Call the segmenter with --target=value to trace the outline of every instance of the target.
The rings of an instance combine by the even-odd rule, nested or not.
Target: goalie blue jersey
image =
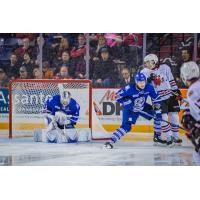
[[[80,106],[79,105],[73,98],[71,98],[69,104],[66,106],[63,105],[60,101],[60,95],[55,95],[47,100],[45,104],[45,112],[46,112],[53,115],[58,111],[62,111],[63,112],[67,115],[71,115],[70,121],[73,123],[76,123],[79,117]]]
[[[152,101],[154,105],[157,104],[161,104],[161,99],[159,95],[156,92],[152,84],[148,83],[144,86],[146,87],[142,90],[139,90],[134,84],[130,84],[119,90],[116,94],[117,96],[116,101],[123,104],[124,109],[131,110],[135,112],[138,112],[144,109],[145,104],[147,100],[147,97],[150,96]]]

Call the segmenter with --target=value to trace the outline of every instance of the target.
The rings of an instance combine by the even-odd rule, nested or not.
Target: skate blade
[[[114,148],[109,147],[104,145],[102,148],[107,150],[108,149],[109,150]]]
[[[162,147],[166,146],[166,143],[163,143],[153,142],[153,146],[158,146]]]
[[[176,145],[173,143],[169,145],[167,145],[167,147],[172,148]]]
[[[182,143],[174,143],[175,146],[182,146]]]

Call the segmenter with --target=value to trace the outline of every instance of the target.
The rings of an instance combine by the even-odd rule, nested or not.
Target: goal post
[[[91,80],[54,80],[45,80],[26,79],[22,80],[11,80],[9,84],[9,138],[12,138],[16,136],[32,136],[34,128],[44,128],[43,116],[42,111],[44,108],[44,104],[47,99],[55,95],[59,94],[59,89],[58,85],[60,84],[71,93],[72,97],[77,101],[80,106],[80,115],[79,119],[77,123],[77,128],[90,128],[92,131],[92,84]]]

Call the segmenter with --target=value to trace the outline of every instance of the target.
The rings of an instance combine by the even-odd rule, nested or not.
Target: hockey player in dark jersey
[[[144,112],[149,114],[150,115],[155,116],[154,121],[154,142],[157,143],[165,143],[165,142],[161,137],[161,124],[162,116],[160,108],[161,106],[161,100],[159,96],[155,91],[152,85],[153,84],[147,83],[147,81],[145,75],[141,73],[137,73],[134,78],[136,84],[130,84],[119,90],[116,94],[116,101],[123,104],[123,112],[122,123],[120,127],[112,134],[110,141],[105,143],[104,146],[109,149],[113,148],[113,144],[123,136],[127,134],[131,129],[132,124],[135,124],[139,116],[141,116],[149,120],[153,119],[152,118],[144,114]],[[153,104],[153,108],[150,104],[146,103],[148,95],[149,96],[150,96],[152,100]]]

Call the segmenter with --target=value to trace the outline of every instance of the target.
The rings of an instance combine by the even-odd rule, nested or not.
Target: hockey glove
[[[160,121],[161,120],[162,120],[161,106],[161,104],[159,103],[154,103],[153,106],[154,112],[155,110],[155,115],[156,119]]]
[[[154,84],[156,85],[160,85],[161,84],[161,80],[160,76],[155,75],[157,74],[151,73],[150,76],[150,80],[153,81]]]
[[[196,138],[200,137],[200,122],[198,122],[191,116],[190,112],[186,111],[185,112],[182,118],[182,121],[181,121],[185,129],[186,127],[187,131],[188,129],[190,133],[191,134]]]
[[[176,100],[178,101],[182,101],[183,99],[182,95],[179,89],[178,90],[174,90],[173,92],[173,96],[174,95]]]

